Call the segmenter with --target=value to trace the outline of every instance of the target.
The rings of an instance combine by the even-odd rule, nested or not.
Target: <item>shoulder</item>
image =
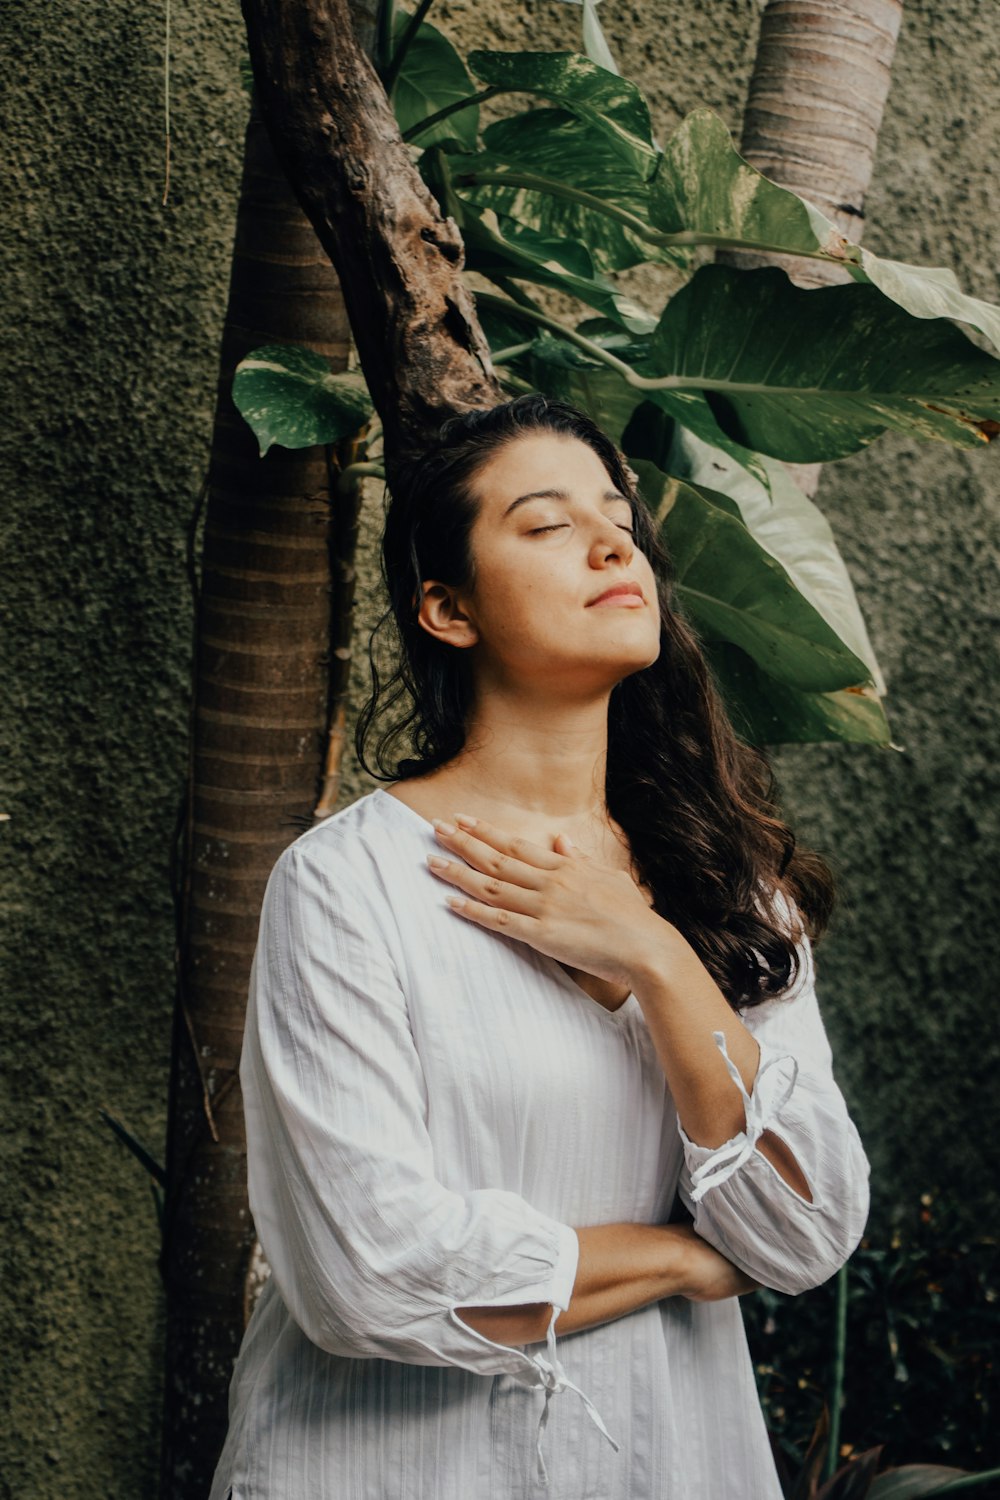
[[[380,799],[364,794],[359,798],[303,832],[284,848],[272,867],[269,883],[297,882],[311,877],[325,877],[325,883],[343,895],[345,900],[376,901],[385,896],[385,873],[389,866],[392,848],[391,831],[383,814]]]
[[[795,972],[784,990],[763,1004],[767,1005],[781,1004],[805,994],[813,988],[815,983],[815,963],[812,946],[803,916],[794,898],[778,884],[766,885],[761,879],[756,903],[763,916],[766,910],[768,921],[776,921],[785,934],[794,944],[797,960]]]
[[[741,1011],[740,1018],[761,1041],[797,1045],[805,1055],[811,1054],[827,1068],[832,1064],[832,1056],[816,991],[815,963],[811,943],[800,911],[794,899],[776,887],[772,896],[772,909],[795,944],[797,956],[797,972],[783,991]]]

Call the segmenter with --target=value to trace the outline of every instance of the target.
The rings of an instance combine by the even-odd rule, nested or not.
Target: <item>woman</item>
[[[378,770],[392,780],[299,837],[275,864],[263,905],[243,1057],[251,1210],[272,1274],[253,1313],[232,1381],[229,1434],[212,1500],[589,1500],[781,1500],[737,1300],[760,1285],[795,1294],[829,1279],[857,1246],[868,1215],[868,1162],[836,1082],[815,992],[812,950],[833,905],[830,872],[778,818],[767,760],[735,738],[692,633],[674,609],[671,569],[621,454],[590,420],[567,404],[532,395],[446,422],[433,449],[400,471],[386,520],[382,563],[402,650],[389,705],[408,689],[413,712],[378,742]],[[404,729],[414,752],[388,774],[384,755]],[[380,704],[373,657],[374,694],[358,724],[359,756]]]

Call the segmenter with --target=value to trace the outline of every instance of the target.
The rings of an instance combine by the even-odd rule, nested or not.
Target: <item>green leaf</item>
[[[632,82],[611,73],[580,53],[475,51],[468,53],[467,65],[485,83],[513,92],[538,94],[564,107],[595,126],[603,134],[622,161],[644,179],[653,175],[660,155],[653,141],[648,105],[639,89]]]
[[[610,367],[596,363],[574,346],[542,330],[537,335],[529,351],[514,362],[530,383],[547,394],[570,401],[589,414],[615,442],[620,444],[621,435],[630,420],[637,402],[637,393]]]
[[[726,453],[736,465],[744,465],[766,488],[769,478],[759,455],[728,439],[719,426],[705,397],[696,391],[636,390],[614,368],[596,362],[575,346],[546,332],[537,337],[530,351],[516,363],[527,378],[540,389],[577,403],[619,443],[638,406],[648,400],[670,418]],[[594,342],[608,348],[627,363],[637,363],[648,354],[648,340],[640,335],[628,335],[607,322],[603,334],[586,322],[580,326]]]
[[[464,241],[466,268],[490,279],[513,278],[555,288],[600,310],[619,327],[648,333],[655,324],[651,316],[596,270],[587,247],[571,238],[542,235],[491,209],[479,208],[457,196],[451,177],[465,156],[431,147],[420,159],[420,169],[445,213],[454,218]]]
[[[475,86],[459,54],[443,33],[427,21],[423,21],[408,49],[392,95],[392,104],[401,134],[447,105],[475,94]],[[474,104],[457,112],[420,135],[418,143],[422,148],[449,138],[456,138],[469,148],[474,148],[478,137],[479,104]],[[393,20],[394,43],[398,45],[410,19],[410,14],[397,5]]]
[[[951,268],[914,266],[876,256],[861,246],[860,251],[860,267],[871,283],[914,316],[921,318],[948,318],[969,324],[985,335],[996,348],[1000,348],[1000,306],[963,294]]]
[[[996,1480],[1000,1475],[997,1469],[977,1475],[963,1469],[931,1464],[914,1464],[888,1469],[876,1477],[869,1492],[868,1500],[915,1500],[919,1497],[941,1495],[943,1500],[944,1494],[973,1493],[981,1485]],[[965,1481],[960,1485],[954,1482]]]
[[[977,447],[1000,432],[1000,361],[980,350],[944,319],[929,324],[914,319],[872,286],[852,284],[807,291],[797,287],[776,267],[746,272],[720,265],[703,266],[668,303],[652,338],[644,375],[676,376],[705,392],[718,423],[732,442],[789,461],[810,462],[834,459],[859,450],[888,428],[965,447]]]
[[[1000,349],[1000,306],[963,294],[952,271],[946,268],[916,266],[882,258],[848,240],[814,204],[764,177],[740,155],[724,122],[708,108],[700,108],[687,116],[666,146],[651,186],[649,213],[653,224],[668,234],[686,236],[686,242],[810,256],[842,265],[856,280],[871,283],[912,316],[923,319],[949,318],[974,326]]]
[[[662,538],[675,566],[677,592],[685,613],[703,639],[730,642],[742,648],[770,677],[806,692],[825,693],[868,682],[868,668],[844,644],[823,617],[799,591],[779,561],[763,549],[742,520],[737,503],[668,475],[644,459],[630,459],[638,474],[643,496],[659,522]]]
[[[819,210],[789,190],[774,185],[740,156],[724,123],[711,109],[700,108],[687,115],[667,144],[650,188],[650,219],[657,228],[671,234],[687,233],[706,245],[719,240],[749,249],[781,249],[788,253],[824,252],[831,258],[844,258],[848,243]]]
[[[496,353],[505,348],[530,342],[534,335],[534,330],[526,325],[524,321],[508,314],[504,311],[485,302],[473,292],[476,303],[476,312],[477,318],[490,346],[491,352]]]
[[[363,377],[354,373],[332,374],[325,359],[304,347],[288,344],[267,346],[255,350],[237,365],[232,387],[233,401],[256,435],[262,458],[274,443],[293,450],[336,441],[358,431],[371,418],[374,408]]]
[[[574,239],[587,246],[596,266],[603,271],[616,271],[649,261],[689,266],[693,252],[683,248],[660,247],[601,209],[606,204],[648,223],[648,187],[644,178],[623,161],[606,136],[589,122],[563,109],[540,108],[493,122],[482,134],[487,150],[465,159],[454,170],[454,184],[465,200],[509,216],[544,235]],[[528,186],[496,179],[524,177],[526,173],[546,186]],[[590,207],[568,195],[575,192],[589,195],[598,207]],[[495,180],[482,182],[485,173]]]
[[[874,651],[849,573],[827,519],[819,507],[805,495],[780,462],[763,456],[758,457],[768,476],[768,490],[749,471],[717,447],[707,444],[685,429],[673,429],[663,463],[668,470],[703,489],[722,492],[738,505],[741,517],[759,544],[781,563],[799,591],[822,616],[838,637],[865,665],[879,696],[886,696],[886,684]]]
[[[740,648],[732,644],[706,641],[705,652],[737,733],[748,743],[760,746],[788,743],[860,743],[889,747],[891,743],[889,727],[882,707],[872,689],[845,689],[830,693],[806,693],[770,677]]]
[[[653,321],[645,311],[596,271],[586,247],[571,239],[541,235],[489,210],[465,205],[460,218],[456,215],[466,252],[466,268],[492,279],[513,278],[555,288],[601,311],[621,328],[648,332]]]

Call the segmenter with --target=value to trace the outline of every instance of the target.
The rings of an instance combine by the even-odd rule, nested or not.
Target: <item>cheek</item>
[[[558,594],[573,592],[565,577],[565,565],[552,548],[545,547],[546,538],[540,537],[512,552],[497,548],[490,560],[489,568],[481,573],[477,590],[481,605],[494,617],[501,608],[505,614],[526,612]]]

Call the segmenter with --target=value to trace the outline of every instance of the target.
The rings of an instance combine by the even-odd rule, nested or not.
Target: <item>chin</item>
[[[650,651],[619,654],[616,659],[608,664],[616,683],[654,664],[660,655],[660,647],[658,642],[654,651]]]

